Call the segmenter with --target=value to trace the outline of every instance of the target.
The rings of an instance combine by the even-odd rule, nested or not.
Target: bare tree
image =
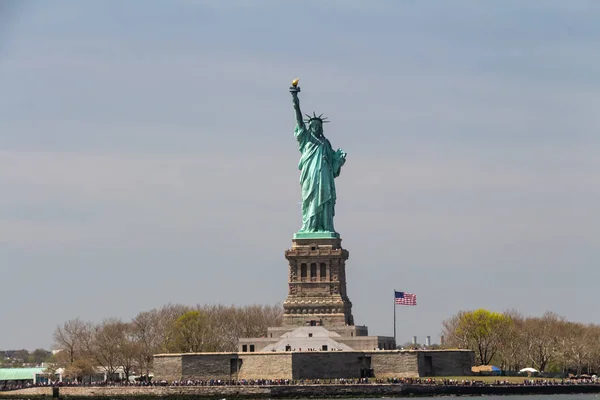
[[[126,324],[119,319],[113,318],[109,318],[104,320],[101,324],[95,327],[94,331],[92,344],[89,348],[94,358],[99,365],[103,367],[110,379],[113,379],[117,371],[121,365],[124,339]]]
[[[160,308],[140,313],[132,320],[133,330],[133,334],[138,344],[138,348],[137,355],[140,372],[145,372],[146,377],[148,376],[152,367],[153,355],[168,352],[170,347],[169,344],[172,340],[173,331],[173,327],[177,319],[186,312],[190,310],[190,307],[177,304],[168,304]]]
[[[132,332],[136,339],[139,346],[138,356],[141,372],[142,374],[144,370],[147,377],[152,366],[153,355],[159,352],[164,338],[159,332],[159,320],[158,310],[155,309],[150,311],[141,313],[136,316],[132,322]]]
[[[523,332],[524,317],[515,310],[508,310],[503,313],[513,322],[506,326],[504,332],[502,332],[501,344],[497,356],[500,366],[503,370],[516,371],[525,366],[525,350]]]
[[[188,306],[177,304],[169,304],[162,307],[158,310],[158,316],[156,328],[158,337],[161,337],[160,346],[157,352],[161,353],[168,352],[170,342],[172,342],[173,331],[173,327],[178,318],[179,318],[187,312],[193,309]]]
[[[89,329],[90,324],[82,321],[78,317],[77,319],[66,321],[62,326],[58,326],[54,333],[54,347],[65,354],[64,362],[68,365],[72,364],[77,358],[83,356],[85,345],[84,346],[85,338]]]
[[[469,348],[469,342],[467,334],[464,330],[460,330],[459,327],[461,312],[454,315],[447,319],[442,322],[442,335],[445,340],[445,346],[451,348],[465,349]]]
[[[79,382],[83,382],[87,376],[88,378],[95,373],[94,366],[91,360],[86,358],[81,358],[76,360],[64,369],[64,376],[71,379],[74,379]]]
[[[590,341],[590,337],[592,333],[591,329],[584,325],[579,323],[568,322],[564,322],[562,331],[560,337],[564,338],[563,342],[566,346],[567,362],[572,365],[573,369],[577,374],[581,374],[583,369],[588,363],[590,359],[592,347]]]
[[[600,373],[600,326],[592,324],[587,327],[590,331],[589,336],[589,342],[590,352],[588,370],[596,371],[596,373]]]
[[[138,360],[140,360],[141,346],[140,342],[135,334],[134,325],[131,323],[124,323],[122,326],[122,333],[119,345],[120,349],[120,365],[122,366],[126,381],[129,381],[129,378]],[[141,373],[141,365],[138,366]]]
[[[558,343],[558,335],[560,325],[564,319],[556,314],[551,312],[547,312],[540,318],[526,318],[524,325],[524,337],[527,348],[527,354],[530,362],[540,371],[545,371],[548,364],[554,355],[555,356]]]

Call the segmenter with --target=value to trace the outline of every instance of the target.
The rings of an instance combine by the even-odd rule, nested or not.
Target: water
[[[600,394],[558,394],[554,395],[506,395],[502,396],[492,395],[466,396],[444,396],[436,397],[436,399],[446,399],[460,397],[483,397],[487,400],[600,400]],[[352,400],[373,400],[373,398],[352,398]],[[348,398],[340,398],[337,400],[351,400]]]
[[[435,396],[436,399],[446,399],[460,397],[485,397],[485,400],[600,400],[600,394],[557,394],[555,395],[506,395],[500,396],[496,395],[450,396]],[[113,400],[119,399],[119,396],[97,397],[85,397],[69,396],[69,400],[88,400],[92,399],[96,400],[100,399]],[[145,396],[141,396],[136,399],[151,400],[162,400],[173,399],[174,397]],[[375,397],[363,398],[355,397],[335,397],[336,400],[372,400],[377,398]],[[200,396],[185,396],[181,398],[203,400],[208,398]],[[299,398],[295,400],[327,400],[332,398],[324,398],[320,399],[316,398],[307,399]],[[29,400],[25,397],[23,398],[12,398],[9,400]],[[392,399],[395,397],[379,397],[379,399]],[[122,397],[126,399],[131,399],[131,397]],[[419,395],[414,397],[425,398]],[[396,398],[409,398],[407,396]],[[235,400],[223,398],[222,400]]]

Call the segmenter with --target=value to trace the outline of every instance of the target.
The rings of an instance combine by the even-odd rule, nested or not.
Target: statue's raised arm
[[[300,92],[300,88],[298,87],[298,83],[299,79],[298,78],[292,81],[292,85],[290,88],[290,92],[292,95],[294,108],[297,124],[299,126],[304,126],[304,123],[299,103],[299,99],[298,94]]]

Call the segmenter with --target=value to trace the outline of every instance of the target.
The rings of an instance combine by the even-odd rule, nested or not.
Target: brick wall
[[[293,379],[343,378],[360,378],[362,369],[368,368],[364,360],[364,353],[360,352],[299,352],[293,354],[293,360],[292,371]]]
[[[360,378],[362,371],[372,369],[375,376],[379,378],[396,377],[440,376],[462,376],[471,375],[471,368],[474,364],[474,352],[461,350],[453,351],[399,351],[329,351],[254,353],[212,353],[160,355],[155,356],[154,373],[157,380],[199,379],[203,380],[218,379],[295,379]]]
[[[387,351],[385,352],[374,352],[370,353],[371,359],[371,366],[376,377],[379,378],[406,377],[419,377],[418,353],[411,352]]]
[[[467,376],[472,375],[471,367],[475,365],[475,357],[473,351],[461,350],[456,350],[452,351],[444,350],[438,351],[423,351],[419,352],[419,376]]]
[[[292,353],[287,352],[285,353],[241,353],[240,356],[242,362],[238,377],[238,379],[262,379],[266,378],[275,379],[292,379]]]
[[[237,353],[211,353],[193,354],[182,354],[182,377],[186,379],[197,379],[202,380],[219,379],[224,380],[235,379],[235,375],[231,376],[231,359],[238,359]]]
[[[171,381],[180,379],[182,375],[182,368],[181,355],[175,354],[170,354],[166,355],[155,355],[153,364],[154,378],[156,380],[164,380]]]

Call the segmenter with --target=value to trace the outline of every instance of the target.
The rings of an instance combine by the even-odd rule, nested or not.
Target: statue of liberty
[[[304,120],[300,108],[298,94],[300,90],[297,79],[292,82],[291,90],[296,118],[296,124],[294,135],[297,141],[301,155],[298,167],[301,172],[300,177],[300,183],[302,191],[302,228],[295,234],[295,238],[335,238],[339,237],[334,228],[333,219],[335,214],[336,192],[334,178],[338,177],[346,159],[346,153],[340,149],[334,151],[329,141],[323,134],[323,125],[328,121],[320,115],[306,115],[308,119]]]

